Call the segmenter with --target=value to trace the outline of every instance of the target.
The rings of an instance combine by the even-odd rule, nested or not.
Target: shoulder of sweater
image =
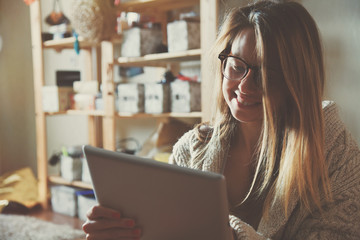
[[[192,147],[199,147],[199,143],[200,144],[207,141],[206,138],[212,134],[213,128],[207,123],[202,123],[185,133],[177,142],[173,148],[177,147],[186,146],[187,148]]]
[[[340,135],[345,131],[345,126],[340,117],[338,108],[335,102],[331,101],[323,101],[322,105],[323,107],[324,124],[325,136],[325,151],[328,152],[332,146],[333,146],[336,139]]]
[[[174,146],[174,148],[185,147],[185,146],[188,147],[192,142],[196,140],[196,130],[194,129],[192,129],[182,135],[178,140]]]
[[[339,169],[345,166],[346,169],[353,169],[359,164],[360,160],[360,151],[358,145],[354,139],[351,134],[347,129],[340,117],[338,108],[334,102],[328,101],[323,104],[324,113],[325,129],[325,152],[326,156],[329,166],[329,173],[331,174],[335,172]]]
[[[208,142],[207,137],[211,135],[213,128],[208,125],[207,123],[203,123],[190,130],[183,135],[176,143],[173,148],[171,160],[172,163],[177,163],[178,165],[187,166],[191,165],[195,157],[204,150]]]
[[[192,150],[191,150],[196,143],[197,142],[197,138],[196,136],[197,134],[195,129],[192,129],[187,132],[180,137],[173,147],[170,163],[171,163],[182,166],[188,166],[188,162],[191,157],[191,154]]]

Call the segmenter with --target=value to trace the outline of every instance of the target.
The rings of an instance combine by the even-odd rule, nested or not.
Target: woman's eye
[[[232,70],[237,72],[240,73],[244,73],[246,70],[246,68],[242,66],[236,65],[232,65]]]
[[[235,70],[239,72],[245,72],[246,70],[247,69],[242,66],[235,66]]]

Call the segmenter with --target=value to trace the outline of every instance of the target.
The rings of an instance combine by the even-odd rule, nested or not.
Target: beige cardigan
[[[334,239],[360,239],[360,150],[340,119],[335,103],[328,101],[324,101],[323,106],[325,122],[325,150],[326,158],[329,163],[329,173],[333,197],[334,201],[330,204],[323,206],[323,214],[316,212],[312,214],[305,210],[300,208],[298,201],[295,195],[291,198],[288,217],[285,217],[282,205],[278,202],[270,209],[268,218],[262,217],[258,229],[254,229],[249,225],[234,216],[230,216],[230,225],[234,229],[239,240],[272,239],[297,240],[321,239],[325,240]],[[192,167],[193,158],[203,146],[197,139],[194,130],[191,130],[182,137],[174,147],[170,162],[181,166]],[[222,172],[223,163],[226,158],[224,149],[229,145],[225,143],[224,148],[215,150],[212,158],[206,158],[202,164],[196,168],[206,171]]]

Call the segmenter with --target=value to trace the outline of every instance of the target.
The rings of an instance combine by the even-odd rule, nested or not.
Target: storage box
[[[168,47],[168,51],[171,52],[183,51],[191,49],[196,49],[200,48],[200,22],[190,22],[182,20],[181,21],[177,21],[169,23],[168,22],[167,29]]]
[[[145,89],[145,112],[148,113],[162,113],[169,112],[170,110],[170,85],[167,83],[148,83],[144,85]]]
[[[73,88],[71,87],[46,86],[43,86],[42,89],[42,103],[43,111],[46,112],[55,112],[64,111],[70,109],[71,103],[71,97],[73,93]]]
[[[186,112],[201,111],[201,94],[200,83],[198,82],[194,82],[177,80],[171,83],[171,111],[174,112]]]
[[[87,190],[83,191],[80,191],[76,192],[77,196],[77,200],[78,210],[77,214],[80,219],[86,221],[87,219],[86,214],[89,209],[95,205],[97,205],[97,200],[96,202],[95,196],[93,190]]]
[[[138,83],[130,83],[126,84],[119,84],[118,87],[118,93],[119,109],[119,113],[137,113],[144,112],[144,84]]]
[[[97,95],[97,94],[99,91],[99,85],[98,81],[92,80],[94,81],[75,81],[73,84],[73,86],[74,92],[84,94]]]
[[[73,71],[59,70],[57,71],[56,72],[56,85],[60,87],[73,87],[74,82],[80,81],[81,77],[81,75],[80,71]]]
[[[104,110],[104,101],[102,97],[103,96],[96,96],[95,101],[95,109],[98,110]],[[115,111],[118,112],[119,112],[119,104],[118,97],[116,94],[115,99]]]
[[[90,94],[88,94],[76,93],[73,98],[74,100],[74,109],[79,110],[95,110],[95,101],[96,95]]]
[[[123,36],[123,40],[121,48],[121,57],[133,57],[142,56],[148,54],[156,53],[158,48],[162,43],[162,33],[160,29],[142,29],[135,27],[124,31]]]
[[[67,215],[74,217],[77,216],[77,199],[76,192],[80,190],[81,189],[64,186],[52,186],[51,189],[51,202],[53,211],[59,213]]]
[[[61,175],[65,180],[72,181],[77,180],[81,180],[82,174],[82,159],[80,158],[75,158],[68,156],[61,155],[61,167],[60,165],[61,170]]]

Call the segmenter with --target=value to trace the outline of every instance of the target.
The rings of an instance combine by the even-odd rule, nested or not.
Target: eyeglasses
[[[255,76],[254,77],[256,81],[256,84],[261,85],[261,80],[259,72],[260,68],[260,67],[247,64],[244,60],[239,57],[233,56],[228,54],[226,49],[225,48],[218,56],[218,57],[221,61],[221,67],[222,73],[226,79],[231,80],[241,80],[245,78],[248,74],[250,70],[254,72]]]

